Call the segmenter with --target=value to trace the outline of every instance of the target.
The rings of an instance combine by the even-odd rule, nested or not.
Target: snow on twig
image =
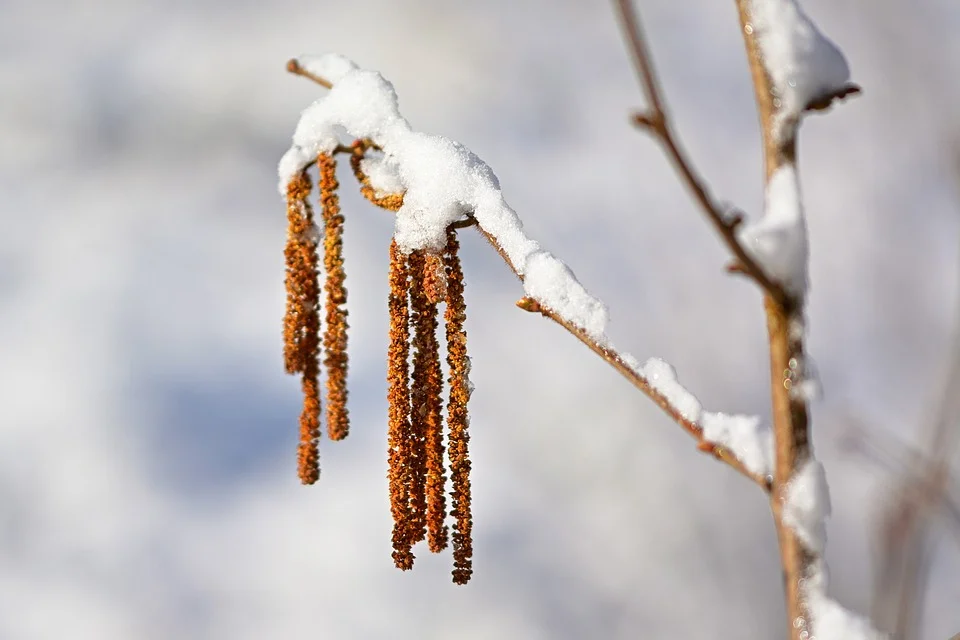
[[[652,358],[636,368],[657,392],[663,395],[683,418],[699,425],[703,442],[719,446],[731,452],[749,472],[764,479],[773,473],[773,437],[768,425],[763,425],[758,416],[736,415],[704,411],[700,402],[692,393],[679,383],[676,371],[671,365],[658,358]]]
[[[786,488],[783,515],[784,523],[793,529],[807,548],[819,556],[823,553],[826,543],[826,520],[831,511],[829,493],[823,465],[811,457],[794,475]],[[808,568],[806,576],[801,579],[801,595],[806,603],[810,618],[811,640],[879,640],[885,636],[875,629],[867,619],[847,610],[838,603],[827,596],[828,572],[824,561],[819,557]]]
[[[807,289],[808,253],[807,229],[796,168],[793,164],[783,164],[769,179],[766,187],[764,215],[756,221],[743,225],[738,230],[738,238],[744,247],[772,278],[798,299],[802,299]]]
[[[791,137],[804,111],[825,108],[833,98],[840,98],[860,90],[850,83],[850,69],[841,49],[821,32],[803,10],[797,0],[750,0],[751,21],[745,28],[750,30],[759,46],[763,64],[772,83],[776,113],[774,120],[775,133],[780,140]]]

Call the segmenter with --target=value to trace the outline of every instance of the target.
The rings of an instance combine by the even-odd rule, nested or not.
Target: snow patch
[[[747,26],[754,34],[760,50],[764,67],[772,82],[777,110],[775,121],[779,138],[784,138],[796,127],[804,110],[812,103],[847,86],[850,78],[849,66],[841,50],[817,28],[795,0],[752,0],[750,6],[751,23]]]
[[[399,168],[397,164],[384,157],[365,157],[360,163],[361,169],[367,177],[376,197],[383,197],[387,195],[402,193],[406,189],[399,175]]]
[[[769,427],[761,423],[760,417],[704,411],[699,400],[679,382],[675,368],[659,358],[651,358],[641,365],[630,354],[624,354],[623,361],[645,378],[652,388],[666,399],[669,404],[685,419],[698,424],[702,430],[702,439],[706,442],[724,447],[740,461],[746,470],[761,477],[771,476],[773,468],[773,438]]]
[[[526,294],[544,304],[552,310],[582,329],[595,340],[605,343],[605,328],[608,322],[608,310],[602,302],[589,295],[566,264],[544,251],[538,251],[529,256],[524,267],[524,289]]]
[[[810,458],[794,473],[785,490],[783,512],[783,521],[794,530],[805,546],[814,553],[822,554],[826,543],[825,520],[830,513],[831,506],[824,468],[817,460]]]
[[[808,245],[806,223],[801,198],[799,182],[795,166],[791,164],[784,164],[776,170],[767,182],[764,214],[758,221],[743,225],[738,231],[738,238],[744,247],[770,277],[782,285],[789,293],[802,297],[807,289]]]
[[[724,447],[733,453],[749,472],[765,478],[771,476],[773,472],[774,443],[772,432],[768,425],[762,423],[758,416],[738,415],[730,415],[722,413],[704,412],[701,417],[700,423],[703,430],[703,440]]]
[[[639,372],[648,382],[652,388],[665,398],[668,402],[683,418],[692,422],[699,422],[702,410],[702,405],[694,395],[679,383],[675,368],[671,365],[659,358],[650,358],[642,367]]]
[[[297,58],[298,65],[311,74],[321,77],[334,84],[338,82],[350,72],[358,68],[354,62],[339,54],[330,53],[321,55],[303,54]]]
[[[829,492],[823,465],[811,457],[795,473],[787,485],[784,496],[783,520],[786,525],[793,529],[803,544],[811,551],[820,556],[809,569],[808,575],[800,580],[801,596],[805,601],[810,617],[809,623],[811,640],[877,640],[888,637],[875,630],[867,619],[846,609],[826,595],[828,578],[826,566],[822,558],[826,543],[825,522],[831,511]]]
[[[881,640],[888,637],[874,628],[868,619],[846,609],[826,595],[827,579],[827,570],[822,560],[814,564],[808,577],[801,581],[802,588],[801,593],[806,601],[810,616],[811,640]]]

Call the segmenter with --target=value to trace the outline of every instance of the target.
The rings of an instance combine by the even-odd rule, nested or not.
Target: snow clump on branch
[[[567,265],[543,249],[524,233],[522,222],[503,197],[498,180],[491,168],[462,144],[442,136],[415,131],[400,113],[394,86],[376,72],[358,68],[353,62],[335,53],[301,58],[297,61],[306,70],[332,83],[332,89],[303,112],[293,137],[293,143],[279,163],[280,192],[285,195],[289,184],[321,153],[331,153],[338,147],[342,130],[354,138],[369,139],[383,151],[383,159],[372,166],[371,184],[378,192],[403,187],[403,205],[396,215],[395,240],[404,252],[422,249],[441,250],[446,242],[446,228],[471,214],[482,229],[492,237],[523,281],[526,294],[585,333],[598,344],[609,344],[605,333],[609,315],[606,306],[584,289]]]
[[[759,47],[763,65],[772,82],[775,94],[774,103],[776,109],[775,126],[779,137],[785,138],[793,133],[804,111],[813,108],[820,102],[832,96],[841,96],[856,90],[850,83],[850,71],[847,61],[838,46],[823,34],[802,9],[796,0],[750,0],[751,21],[745,28],[752,30]]]

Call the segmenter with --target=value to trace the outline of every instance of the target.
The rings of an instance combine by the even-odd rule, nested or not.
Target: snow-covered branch
[[[822,556],[825,544],[825,520],[831,510],[824,469],[812,453],[806,394],[797,392],[796,369],[803,378],[805,333],[803,302],[808,285],[808,237],[797,170],[796,139],[804,113],[828,107],[834,100],[860,91],[851,83],[849,65],[839,48],[818,29],[796,0],[737,0],[761,120],[766,164],[765,208],[762,217],[738,229],[738,237],[756,260],[798,303],[790,309],[770,302],[766,306],[771,354],[771,386],[773,394],[773,427],[776,453],[772,505],[780,540],[790,632],[794,640],[827,639],[871,640],[882,637],[865,619],[850,612],[826,596],[827,570]]]
[[[400,113],[395,88],[378,73],[358,68],[352,61],[335,54],[302,57],[288,64],[290,70],[330,86],[330,91],[303,112],[290,147],[279,163],[280,192],[286,195],[290,183],[321,155],[344,149],[339,136],[364,139],[383,152],[381,157],[363,159],[361,166],[377,196],[402,192],[403,198],[395,220],[395,239],[402,251],[439,250],[446,241],[447,228],[469,218],[492,244],[523,283],[526,296],[521,308],[538,312],[560,324],[609,363],[698,440],[698,447],[722,460],[764,488],[768,488],[772,464],[772,448],[769,430],[761,426],[759,418],[701,411],[699,401],[678,383],[672,367],[655,358],[642,365],[630,355],[618,352],[606,334],[608,312],[605,304],[588,293],[568,266],[527,235],[516,213],[505,201],[493,170],[462,144],[441,136],[415,131]]]
[[[859,86],[851,83],[848,63],[837,45],[824,35],[806,14],[797,0],[748,0],[750,20],[744,27],[745,33],[757,43],[764,68],[768,74],[773,94],[774,119],[773,128],[778,140],[785,142],[793,138],[804,112],[825,109],[834,100],[860,92]]]

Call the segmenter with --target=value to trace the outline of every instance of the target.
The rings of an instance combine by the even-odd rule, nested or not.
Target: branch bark
[[[790,298],[781,286],[770,278],[763,269],[746,251],[737,238],[736,231],[743,219],[743,214],[726,212],[711,196],[705,182],[696,170],[684,151],[674,130],[666,108],[662,90],[654,69],[640,20],[633,7],[632,0],[617,0],[617,8],[633,62],[642,88],[649,106],[648,110],[634,115],[633,123],[647,130],[660,142],[683,181],[736,260],[727,270],[748,276],[756,282],[766,294],[784,306],[790,306]]]
[[[809,615],[801,591],[801,582],[807,575],[817,557],[802,544],[796,533],[783,519],[784,493],[788,483],[798,467],[810,457],[809,420],[805,399],[791,392],[790,365],[803,359],[803,333],[791,331],[791,323],[803,320],[794,316],[803,312],[794,305],[767,294],[765,306],[770,353],[770,376],[775,454],[774,484],[771,494],[771,505],[779,542],[784,584],[788,637],[797,640],[810,636]],[[773,125],[776,112],[772,82],[764,67],[752,22],[749,0],[736,0],[740,23],[753,83],[761,128],[766,181],[783,165],[796,164],[796,138],[792,135],[779,141]]]

